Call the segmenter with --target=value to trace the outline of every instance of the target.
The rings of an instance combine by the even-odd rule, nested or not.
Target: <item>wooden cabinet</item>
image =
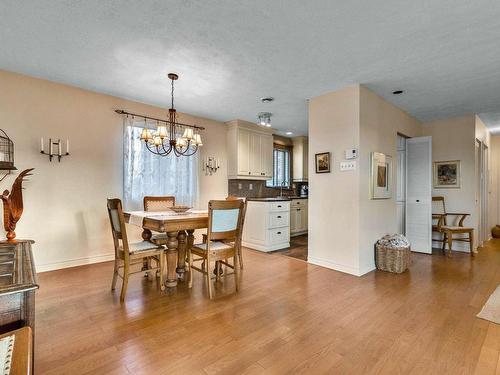
[[[0,269],[1,273],[0,288],[0,334],[23,327],[30,327],[34,337],[35,323],[35,292],[38,288],[31,246],[34,242],[29,240],[18,240],[14,242],[0,241]],[[33,338],[29,338],[32,346],[34,343]],[[33,356],[29,359],[33,367]]]
[[[293,181],[296,182],[308,181],[308,138],[303,136],[301,137],[296,137],[292,139],[293,141]]]
[[[290,246],[290,201],[248,201],[243,232],[242,244],[246,247],[266,252],[286,248]]]
[[[308,229],[308,199],[294,199],[291,201],[290,212],[290,232],[291,236],[303,234],[307,233]]]
[[[227,139],[228,147],[228,179],[259,179],[264,180],[272,178],[273,150],[273,135],[266,130],[259,128],[255,125],[238,120],[228,122],[229,127]]]

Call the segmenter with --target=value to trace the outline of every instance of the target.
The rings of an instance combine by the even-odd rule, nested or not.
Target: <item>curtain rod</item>
[[[169,124],[170,122],[166,120],[147,116],[139,114],[133,113],[118,109],[119,110],[115,110],[116,113],[123,115],[128,115],[136,117],[140,117],[146,119],[162,122]],[[188,127],[200,130],[205,130],[205,128],[203,127],[181,123],[176,123],[176,125],[185,126],[183,127]]]

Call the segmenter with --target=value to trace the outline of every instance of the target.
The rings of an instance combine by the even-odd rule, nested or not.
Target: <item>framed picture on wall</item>
[[[433,164],[433,184],[434,188],[460,188],[460,160],[454,160],[452,161],[435,161]]]
[[[315,154],[315,161],[316,173],[330,173],[331,171],[331,156],[330,152],[323,152],[325,153],[321,153]]]
[[[392,195],[392,157],[378,152],[371,152],[371,159],[370,182],[370,199],[390,199]]]

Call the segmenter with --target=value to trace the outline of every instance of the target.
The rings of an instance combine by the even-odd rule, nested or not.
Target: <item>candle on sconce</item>
[[[67,139],[66,142],[66,153],[69,154],[69,139]]]
[[[44,150],[44,141],[43,137],[41,137],[40,144],[40,149],[42,153]]]
[[[62,154],[62,146],[60,138],[58,141],[58,156],[61,156]]]
[[[49,138],[49,155],[53,155],[53,143],[51,138]]]

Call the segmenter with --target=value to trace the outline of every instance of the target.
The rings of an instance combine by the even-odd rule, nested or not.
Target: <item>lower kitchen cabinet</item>
[[[291,236],[293,236],[307,233],[308,229],[308,199],[292,199],[290,207],[290,232]]]
[[[290,246],[290,201],[263,200],[248,200],[243,232],[242,245],[246,247],[266,252],[286,248]]]

